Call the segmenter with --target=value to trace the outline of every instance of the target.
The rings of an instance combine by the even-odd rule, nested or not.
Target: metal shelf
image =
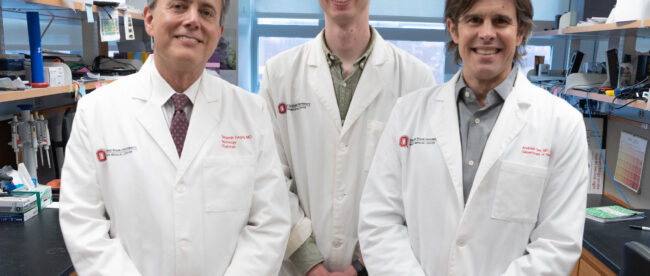
[[[650,19],[643,20],[640,20],[621,22],[606,24],[600,24],[587,26],[569,27],[558,30],[538,31],[532,33],[532,37],[540,38],[542,37],[576,39],[601,39],[608,38],[611,36],[625,36],[650,37]]]
[[[24,90],[16,91],[0,92],[0,103],[40,97],[61,94],[71,93],[73,90],[72,85],[65,85],[67,86],[62,86],[42,88],[36,88]],[[84,83],[87,90],[95,89],[96,83],[107,84],[112,82],[115,80],[106,80],[108,81],[90,82]]]
[[[614,97],[603,94],[595,93],[589,93],[588,99],[612,104],[623,105],[630,103],[627,107],[631,107],[643,110],[649,110],[646,103],[642,101],[638,100],[637,101],[631,100],[619,99],[615,99]],[[583,98],[587,98],[587,92],[578,90],[570,89],[564,93]]]
[[[85,11],[85,5],[81,2],[72,2],[74,9],[72,9],[68,6],[61,0],[25,0],[23,1],[10,1],[6,3],[3,3],[3,9],[34,10],[38,10],[44,6],[48,6],[62,8],[61,11],[51,10],[47,10],[52,14],[57,15],[61,17],[73,18],[78,17],[81,19],[81,15],[85,14],[80,12]],[[142,14],[137,12],[127,12],[135,19],[143,20],[144,18]],[[97,12],[97,6],[93,5],[93,12]],[[120,16],[123,16],[123,12],[120,11]]]

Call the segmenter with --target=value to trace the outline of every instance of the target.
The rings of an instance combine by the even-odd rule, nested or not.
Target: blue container
[[[37,87],[47,86],[47,83],[44,83],[44,76],[43,61],[41,43],[40,21],[38,12],[27,12],[26,14],[28,26],[28,32],[30,49],[31,69],[32,82],[32,86]]]

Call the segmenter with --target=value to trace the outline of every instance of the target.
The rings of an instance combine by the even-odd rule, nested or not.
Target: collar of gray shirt
[[[499,100],[505,101],[512,90],[514,86],[516,79],[518,71],[518,67],[513,65],[512,69],[507,78],[490,92],[495,92],[497,93],[488,93],[486,100],[487,104],[485,105],[487,106],[491,105],[490,101]],[[458,101],[463,101],[463,98],[459,95],[467,88],[471,93],[472,99],[474,99],[474,92],[470,89],[469,89],[464,81],[462,70],[455,86],[455,96]],[[495,94],[492,96],[489,94]],[[498,98],[495,99],[494,96]]]

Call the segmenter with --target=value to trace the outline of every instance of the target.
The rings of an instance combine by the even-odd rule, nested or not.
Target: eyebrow
[[[486,17],[486,15],[485,14],[473,13],[469,13],[461,16],[460,19],[462,20],[464,19],[477,17],[482,18]],[[491,15],[492,18],[497,18],[506,19],[509,21],[513,21],[513,19],[509,16],[504,14],[499,13]]]

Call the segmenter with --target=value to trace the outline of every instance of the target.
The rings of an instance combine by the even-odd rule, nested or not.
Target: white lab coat
[[[379,143],[361,201],[359,235],[363,258],[371,275],[569,275],[581,252],[588,178],[586,131],[581,114],[564,101],[533,85],[520,73],[510,94],[505,101],[497,121],[486,144],[466,206],[463,199],[462,160],[457,107],[454,88],[459,75],[443,85],[418,91],[398,100]]]
[[[60,222],[64,239],[76,270],[81,275],[276,275],[279,270],[290,229],[290,216],[287,196],[266,106],[261,97],[246,92],[204,71],[194,104],[183,152],[179,158],[161,107],[166,100],[157,91],[172,88],[157,75],[151,56],[139,72],[101,88],[83,98],[79,103],[63,166],[60,213]]]
[[[377,143],[392,108],[398,97],[420,88],[434,85],[434,77],[432,71],[427,65],[382,39],[378,32],[374,31],[375,45],[363,71],[348,111],[344,126],[342,126],[329,67],[322,48],[322,32],[313,40],[275,56],[267,62],[263,77],[260,93],[266,98],[273,123],[279,152],[288,186],[291,190],[292,229],[286,254],[287,259],[313,233],[319,248],[325,259],[324,265],[332,271],[342,271],[350,265],[354,258],[359,256],[357,241],[358,205],[369,166]],[[287,261],[282,270],[282,275],[297,275],[294,266]]]

